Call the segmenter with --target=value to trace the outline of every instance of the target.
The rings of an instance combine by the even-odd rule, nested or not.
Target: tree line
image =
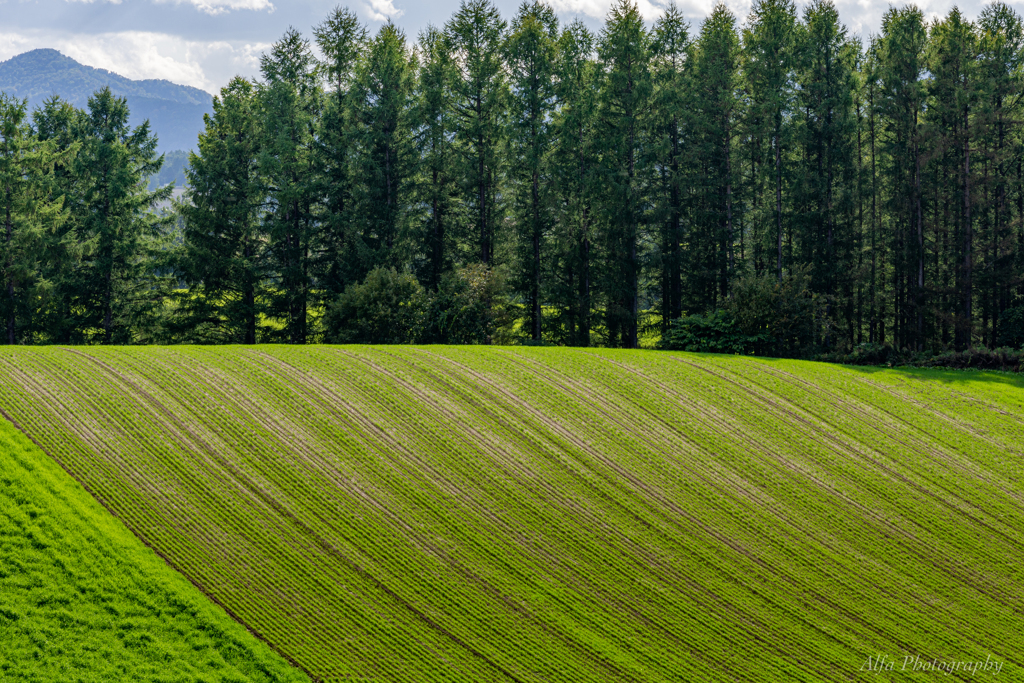
[[[830,0],[814,0],[800,12],[791,0],[758,0],[743,23],[720,3],[695,31],[673,4],[649,26],[631,0],[619,0],[596,35],[578,20],[561,27],[551,6],[525,1],[508,23],[489,0],[465,0],[446,25],[423,30],[414,44],[390,21],[371,35],[350,10],[337,8],[306,38],[292,28],[261,58],[260,79],[235,78],[221,90],[190,160],[186,196],[168,212],[169,187],[151,192],[144,183],[162,163],[147,125],[129,130],[125,102],[101,90],[82,112],[54,97],[29,116],[23,102],[0,98],[3,316],[7,343],[66,343],[394,341],[502,341],[634,347],[650,336],[736,328],[775,354],[847,349],[867,343],[921,351],[1024,343],[1024,141],[1021,124],[1024,23],[1008,5],[992,2],[972,23],[957,9],[930,23],[915,5],[886,10],[880,33],[865,42],[849,34]]]

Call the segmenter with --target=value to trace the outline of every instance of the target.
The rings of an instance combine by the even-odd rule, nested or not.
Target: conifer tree
[[[205,129],[199,136],[197,153],[191,154],[186,174],[188,181],[187,200],[181,207],[184,241],[180,275],[188,285],[179,310],[180,336],[193,341],[254,344],[261,335],[260,320],[268,294],[266,239],[262,226],[263,184],[258,172],[262,139],[255,87],[248,81],[237,76],[214,98],[212,115],[205,116]]]
[[[783,196],[787,193],[784,184],[787,173],[784,167],[793,135],[791,123],[794,103],[793,85],[797,61],[796,9],[792,0],[759,0],[753,7],[743,34],[743,72],[749,99],[746,115],[746,132],[751,144],[761,147],[751,154],[754,159],[765,159],[754,172],[755,188],[769,187],[770,197],[753,197],[754,202],[762,209],[751,217],[755,225],[766,223],[762,216],[770,205],[774,248],[774,264],[777,280],[782,281],[784,264],[783,247],[784,224],[792,222],[783,215]],[[769,231],[757,230],[757,247],[762,247]]]
[[[727,296],[732,276],[736,269],[734,246],[736,236],[734,214],[735,167],[733,160],[738,120],[740,116],[738,90],[739,44],[734,17],[724,4],[718,4],[703,22],[693,58],[694,136],[693,157],[699,165],[692,214],[693,225],[689,235],[687,264],[689,307],[693,312],[707,312]]]
[[[392,22],[383,25],[374,39],[368,43],[365,58],[358,64],[352,90],[355,177],[358,181],[355,188],[356,223],[360,226],[361,242],[368,251],[370,268],[393,264],[397,255],[394,251],[398,240],[405,233],[405,221],[408,210],[408,196],[415,167],[410,123],[415,64],[406,44],[404,34]]]
[[[506,60],[510,75],[509,120],[509,154],[510,158],[509,183],[513,199],[511,209],[517,227],[519,267],[518,287],[528,304],[529,329],[532,340],[538,342],[542,340],[542,261],[551,228],[550,202],[548,196],[550,169],[549,149],[551,116],[555,105],[555,62],[558,33],[557,20],[552,9],[537,0],[525,0],[513,20],[505,48]]]
[[[83,233],[83,223],[90,210],[87,201],[88,174],[79,172],[74,156],[81,150],[85,113],[54,95],[33,113],[33,123],[38,138],[53,144],[57,152],[68,157],[66,163],[57,165],[48,177],[47,197],[50,202],[62,199],[66,214],[65,220],[47,233],[40,265],[42,278],[48,283],[47,306],[35,316],[34,326],[47,342],[69,344],[86,342],[80,318],[74,312],[84,310],[88,304],[85,283],[87,258],[96,247],[96,237]]]
[[[260,173],[266,183],[267,210],[264,214],[273,269],[277,277],[277,285],[270,303],[270,314],[283,321],[282,336],[291,343],[304,344],[309,336],[309,307],[312,302],[313,251],[318,239],[319,198],[314,144],[315,122],[321,102],[321,94],[315,72],[315,62],[308,42],[295,29],[289,29],[261,60],[261,70],[264,80],[259,93],[263,122],[264,139],[261,144]]]
[[[598,66],[592,58],[595,38],[581,21],[576,20],[563,30],[558,42],[556,91],[558,105],[552,120],[553,151],[552,170],[555,199],[555,263],[552,268],[553,280],[550,290],[563,322],[560,340],[574,346],[589,346],[591,337],[593,302],[593,251],[595,238],[598,153],[596,136],[597,110]]]
[[[887,196],[887,209],[892,221],[889,236],[892,259],[893,317],[893,339],[898,346],[918,348],[922,344],[924,308],[924,232],[921,182],[922,162],[921,137],[922,115],[925,99],[925,80],[927,36],[922,12],[914,6],[899,9],[890,8],[883,17],[879,64],[881,96],[878,104],[885,127],[883,142]]]
[[[322,56],[318,69],[325,80],[326,90],[322,111],[317,119],[314,146],[315,174],[323,204],[323,210],[311,266],[319,281],[318,305],[325,306],[343,292],[346,286],[359,281],[365,271],[358,228],[353,223],[356,216],[353,193],[356,178],[353,157],[355,126],[351,94],[356,72],[356,67],[367,45],[367,31],[353,11],[336,6],[323,22],[314,28],[313,33]]]
[[[609,345],[636,348],[638,344],[641,269],[643,260],[641,234],[645,221],[647,167],[642,152],[649,121],[652,87],[650,67],[651,42],[638,8],[631,0],[620,0],[611,9],[598,45],[598,55],[602,68],[599,96],[599,137],[601,141],[605,263],[603,287],[607,301],[605,311]]]
[[[653,153],[656,157],[658,196],[654,203],[657,213],[655,218],[660,227],[660,287],[662,331],[666,331],[670,322],[682,315],[682,252],[684,202],[688,183],[692,182],[688,172],[692,167],[687,156],[687,148],[690,143],[692,124],[687,96],[690,88],[687,56],[691,48],[687,22],[673,1],[654,25],[652,76],[654,80],[654,97],[652,108]]]
[[[801,261],[811,264],[811,286],[814,291],[827,297],[826,315],[845,317],[847,336],[853,338],[853,300],[854,242],[855,136],[856,124],[853,99],[856,46],[847,39],[845,26],[840,23],[837,10],[830,0],[815,0],[804,9],[804,25],[798,74],[801,127],[799,132],[804,159],[810,162],[803,175],[798,201],[802,208]],[[834,340],[826,339],[826,347]]]
[[[1021,69],[1024,64],[1024,26],[1019,15],[1004,3],[994,2],[983,9],[978,21],[978,67],[975,74],[980,98],[977,106],[986,162],[990,169],[990,179],[985,188],[988,219],[987,251],[989,255],[988,284],[983,301],[983,309],[991,323],[987,331],[988,345],[993,348],[1006,342],[1001,332],[1000,320],[1004,313],[1016,304],[1015,295],[1024,297],[1024,189],[1020,184],[1021,134],[1022,96]]]
[[[931,72],[928,114],[933,133],[933,144],[939,150],[953,153],[945,155],[953,166],[945,168],[957,181],[952,191],[958,207],[955,233],[959,264],[956,281],[958,309],[955,313],[956,343],[961,349],[970,344],[973,313],[974,252],[976,173],[972,167],[972,149],[976,144],[976,120],[973,116],[979,97],[976,69],[977,38],[974,27],[955,7],[944,20],[938,21],[932,26],[928,68]],[[924,251],[923,239],[919,250]]]
[[[459,72],[455,82],[457,122],[456,133],[462,158],[460,166],[466,207],[477,232],[476,244],[479,261],[489,267],[494,261],[497,230],[502,221],[500,195],[503,170],[502,163],[504,119],[507,88],[501,50],[507,25],[491,0],[463,0],[458,11],[444,29],[454,54],[454,62]]]
[[[419,159],[419,173],[415,196],[425,209],[421,223],[419,242],[423,261],[420,268],[421,279],[432,291],[437,289],[445,272],[450,270],[456,260],[460,260],[457,250],[465,219],[456,166],[459,152],[454,137],[457,129],[456,80],[459,74],[448,36],[434,27],[429,27],[420,36],[420,65],[413,116],[416,148]]]
[[[48,175],[53,173],[55,165],[66,163],[68,155],[57,152],[55,143],[38,140],[27,123],[27,104],[0,92],[0,227],[0,283],[3,287],[0,300],[0,318],[3,322],[3,344],[13,344],[33,341],[34,318],[40,308],[41,301],[48,297],[50,287],[40,267],[47,235],[57,231],[66,218],[62,197],[49,196]]]
[[[115,96],[105,87],[88,100],[88,112],[81,120],[81,150],[76,159],[75,172],[85,179],[84,203],[80,227],[84,239],[95,238],[95,249],[86,258],[82,284],[87,305],[78,327],[87,340],[122,344],[146,341],[151,333],[155,317],[162,313],[165,292],[158,284],[156,258],[171,217],[159,217],[152,211],[158,202],[168,200],[173,189],[171,185],[151,192],[146,189],[144,180],[159,170],[164,157],[156,155],[157,138],[150,133],[148,121],[133,129],[128,126],[129,110],[125,99]]]

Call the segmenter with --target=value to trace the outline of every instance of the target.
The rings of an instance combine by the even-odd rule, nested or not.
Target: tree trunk
[[[15,323],[15,292],[13,279],[10,272],[13,264],[11,252],[13,240],[13,219],[11,210],[12,190],[9,186],[4,189],[7,199],[5,210],[6,241],[7,251],[4,274],[7,280],[8,313],[6,323],[7,341],[8,345],[14,345],[16,336]]]
[[[777,116],[774,139],[776,187],[776,207],[777,239],[777,278],[780,283],[782,281],[783,265],[783,234],[781,208],[782,201],[781,182],[781,153],[780,146],[781,124]]]
[[[960,350],[970,347],[972,341],[971,334],[973,319],[973,264],[972,260],[973,242],[973,230],[971,214],[970,181],[970,143],[968,131],[969,117],[968,111],[965,107],[963,118],[964,129],[963,196],[963,261],[962,265],[963,275],[961,298],[961,312],[962,318],[958,333],[957,345]]]
[[[531,287],[532,319],[532,340],[539,342],[542,336],[542,318],[540,288],[541,284],[541,237],[539,183],[539,172],[535,169],[533,173],[531,190],[532,198],[532,216],[533,220],[532,243],[533,258]]]

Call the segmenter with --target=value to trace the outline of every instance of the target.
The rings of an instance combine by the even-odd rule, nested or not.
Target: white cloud
[[[151,32],[127,31],[101,34],[0,33],[0,61],[33,49],[53,48],[83,64],[108,70],[132,79],[165,79],[175,83],[192,86],[215,93],[236,74],[250,77],[258,74],[260,54],[270,48],[270,43],[249,43],[238,41],[194,41],[171,35]]]
[[[583,15],[597,19],[605,19],[615,0],[551,0],[550,5],[560,14],[570,14]],[[651,20],[664,13],[664,6],[661,0],[637,0],[638,7],[644,19]]]
[[[272,13],[276,7],[268,0],[154,0],[159,3],[189,4],[194,6],[201,11],[211,15],[223,14],[235,10],[267,11]],[[122,0],[65,0],[69,2],[78,2],[86,4],[91,4],[95,2],[105,2],[117,5],[121,4]]]
[[[235,10],[266,11],[273,12],[276,7],[268,0],[155,0],[159,2],[170,2],[176,4],[190,4],[202,11],[211,15],[223,14]],[[110,0],[119,2],[121,0]]]
[[[581,15],[604,21],[616,0],[549,0],[552,7],[562,16]],[[710,13],[719,0],[676,0],[676,4],[693,30],[697,30],[705,17]],[[664,13],[671,0],[635,0],[641,15],[648,22],[654,21]],[[736,16],[741,23],[748,13],[752,4],[751,0],[725,0],[725,3]]]
[[[369,18],[374,21],[386,21],[389,19],[395,19],[404,15],[404,9],[399,9],[394,7],[393,0],[369,0],[369,4],[365,8],[368,13]]]

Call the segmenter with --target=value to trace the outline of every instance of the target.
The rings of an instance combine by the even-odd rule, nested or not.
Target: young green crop
[[[261,643],[167,565],[96,502],[79,484],[7,421],[0,422],[0,644],[0,681],[254,681],[308,681],[307,677]]]
[[[1024,636],[1018,627],[1024,578],[1024,391],[1016,377],[927,371],[880,371],[806,363],[677,353],[539,348],[285,347],[27,348],[0,353],[0,407],[146,543],[259,636],[319,680],[482,681],[899,680],[897,674],[860,671],[867,657],[998,660],[1003,680],[1022,677]]]

